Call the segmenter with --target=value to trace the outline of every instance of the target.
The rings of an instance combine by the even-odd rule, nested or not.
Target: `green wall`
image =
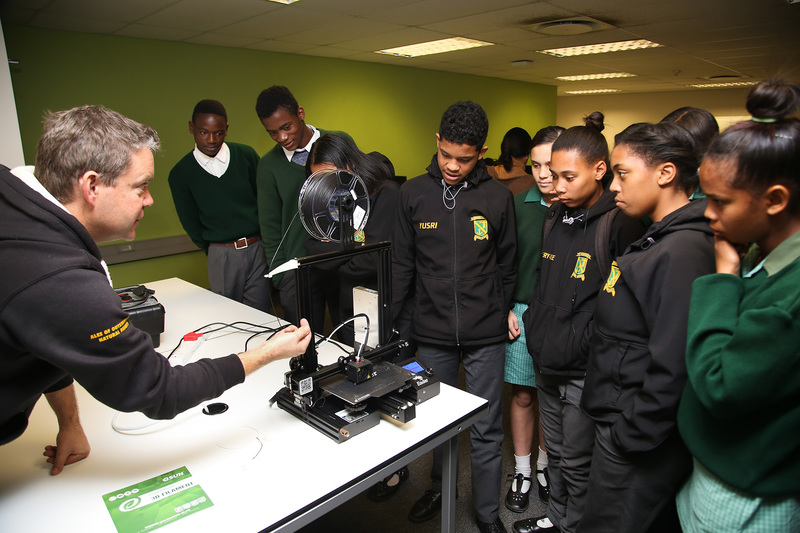
[[[348,131],[364,151],[380,150],[393,161],[397,174],[412,177],[423,172],[435,150],[435,136],[442,111],[456,100],[469,99],[481,103],[490,118],[489,157],[498,157],[501,138],[510,127],[522,126],[532,133],[539,128],[556,122],[556,87],[390,65],[251,50],[13,26],[4,27],[8,57],[20,60],[11,72],[26,162],[32,165],[45,110],[58,110],[85,104],[101,104],[156,128],[162,140],[162,152],[156,156],[156,179],[150,187],[156,203],[147,210],[136,240],[160,238],[184,233],[174,210],[166,178],[171,167],[194,146],[187,126],[195,102],[206,97],[221,100],[228,110],[230,128],[227,140],[249,144],[262,154],[274,145],[253,111],[258,92],[274,83],[289,86],[305,110],[309,125]],[[111,266],[116,286],[173,276],[186,277],[197,269],[194,279],[205,281],[204,255],[194,253]]]

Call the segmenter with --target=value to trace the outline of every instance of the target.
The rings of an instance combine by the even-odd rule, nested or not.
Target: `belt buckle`
[[[249,245],[247,241],[247,238],[241,238],[234,241],[234,246],[236,250],[246,249]],[[241,247],[239,244],[240,241],[244,243]]]

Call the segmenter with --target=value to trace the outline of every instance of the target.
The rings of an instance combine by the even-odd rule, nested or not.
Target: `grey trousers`
[[[207,264],[210,287],[212,291],[260,310],[269,312],[270,292],[270,281],[264,277],[267,273],[266,262],[261,241],[242,249],[226,246],[211,244],[208,250]]]
[[[548,471],[551,489],[547,515],[550,520],[563,533],[574,533],[583,514],[586,498],[595,434],[594,422],[582,412],[580,405],[584,381],[583,377],[579,379],[541,374],[537,368],[535,378],[537,387],[541,422],[548,454]]]
[[[459,365],[463,360],[467,392],[485,399],[489,402],[489,413],[470,428],[471,447],[471,472],[473,503],[478,521],[493,523],[498,517],[501,487],[503,430],[502,423],[502,394],[504,374],[505,342],[472,347],[439,346],[418,344],[418,358],[424,366],[432,368],[440,381],[457,388]],[[433,491],[442,492],[442,449],[437,447],[434,451],[432,473]]]
[[[691,456],[676,431],[655,449],[643,453],[627,454],[618,450],[611,437],[611,425],[598,423],[591,473],[589,480],[586,508],[577,532],[596,533],[608,532],[621,533],[640,533],[647,532],[680,533],[681,529],[678,521],[675,500],[678,489],[688,477],[692,468]]]

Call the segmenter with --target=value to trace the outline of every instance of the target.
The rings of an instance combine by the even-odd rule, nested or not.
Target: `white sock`
[[[530,478],[532,472],[531,463],[531,454],[524,456],[518,456],[514,455],[515,461],[515,474],[523,474],[523,477]],[[523,481],[521,492],[526,493],[530,490],[531,483],[528,481]],[[517,491],[516,482],[516,478],[512,483],[512,489]]]
[[[541,528],[550,528],[555,526],[553,524],[548,517],[546,517],[537,521],[537,525]]]
[[[548,463],[548,459],[547,452],[540,448],[538,449],[537,466],[537,471],[543,470],[547,467]],[[537,480],[541,486],[546,487],[547,485],[547,481],[543,473],[537,472]]]

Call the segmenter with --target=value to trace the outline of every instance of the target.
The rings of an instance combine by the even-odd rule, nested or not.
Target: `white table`
[[[282,360],[262,369],[216,399],[229,405],[228,412],[215,416],[203,415],[199,406],[133,435],[116,433],[111,426],[115,411],[94,400],[83,388],[76,386],[83,425],[92,447],[90,457],[52,477],[42,454],[45,445],[55,444],[56,420],[44,398],[36,405],[26,432],[20,438],[0,448],[0,529],[3,533],[52,531],[111,532],[117,531],[101,497],[105,494],[185,466],[215,505],[159,529],[165,533],[218,531],[295,531],[442,443],[445,449],[442,531],[454,531],[455,456],[452,452],[456,435],[486,414],[487,401],[443,384],[439,395],[418,406],[416,419],[402,426],[383,419],[379,425],[340,445],[276,406],[268,408],[268,401],[282,386],[288,364]],[[166,325],[159,350],[167,354],[184,334],[208,323],[241,321],[276,325],[276,318],[174,278],[145,284],[166,308]],[[191,360],[243,351],[247,333],[233,333],[208,339]],[[148,420],[140,415],[121,414],[116,424],[133,428]],[[319,354],[322,365],[331,362],[342,353],[333,347]]]

